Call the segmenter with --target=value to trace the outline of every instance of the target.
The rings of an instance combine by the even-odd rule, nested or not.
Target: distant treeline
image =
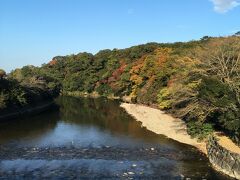
[[[188,123],[188,130],[191,135],[203,138],[214,129],[222,130],[237,140],[240,135],[240,37],[236,36],[215,38],[207,36],[198,41],[170,43],[158,44],[160,43],[150,43],[125,49],[103,50],[94,55],[89,53],[80,53],[76,55],[62,56],[55,57],[47,64],[42,65],[40,68],[31,66],[26,66],[21,69],[17,69],[9,74],[9,78],[16,80],[22,85],[36,84],[39,80],[44,80],[45,88],[55,93],[60,89],[64,93],[71,92],[92,93],[107,96],[130,97],[133,102],[151,105],[156,105],[160,108],[171,113],[177,117],[181,118]]]

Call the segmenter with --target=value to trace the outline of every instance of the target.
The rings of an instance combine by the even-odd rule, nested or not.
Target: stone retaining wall
[[[219,145],[216,138],[214,137],[210,137],[207,144],[207,150],[209,159],[212,165],[218,170],[234,178],[239,179],[240,179],[240,154],[235,153],[231,152],[228,150]]]

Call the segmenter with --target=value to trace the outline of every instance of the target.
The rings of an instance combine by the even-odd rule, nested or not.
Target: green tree
[[[6,76],[6,72],[4,70],[0,69],[0,79],[2,79]]]

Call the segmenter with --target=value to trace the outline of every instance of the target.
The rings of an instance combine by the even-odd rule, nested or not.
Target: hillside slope
[[[62,56],[55,57],[48,63],[39,68],[30,66],[26,66],[21,69],[14,70],[10,76],[20,82],[30,81],[34,77],[43,77],[52,81],[48,85],[52,87],[61,86],[62,93],[69,94],[93,93],[105,96],[129,97],[134,102],[150,105],[156,105],[160,108],[171,113],[177,117],[181,118],[187,122],[189,133],[202,139],[214,129],[223,131],[239,143],[240,131],[240,42],[240,37],[235,36],[215,38],[206,37],[198,41],[171,43],[163,44],[151,43],[120,50],[116,49],[110,50],[103,50],[94,55],[89,53],[80,53],[76,55]]]

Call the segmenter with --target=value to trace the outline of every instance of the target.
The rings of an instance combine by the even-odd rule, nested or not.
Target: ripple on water
[[[82,159],[60,160],[53,160],[49,161],[45,160],[30,160],[19,159],[15,160],[5,160],[0,163],[0,173],[2,177],[13,176],[18,176],[22,174],[27,174],[32,173],[31,175],[33,178],[35,173],[38,177],[41,173],[41,177],[50,177],[57,172],[61,172],[66,178],[69,174],[73,174],[79,177],[85,176],[92,177],[97,177],[106,176],[112,177],[119,176],[123,176],[124,174],[128,174],[128,176],[144,176],[153,177],[155,176],[177,177],[179,176],[176,171],[174,163],[170,161],[164,161],[164,165],[162,160],[140,161],[120,161],[112,160],[90,159]],[[133,166],[134,163],[137,166]]]

